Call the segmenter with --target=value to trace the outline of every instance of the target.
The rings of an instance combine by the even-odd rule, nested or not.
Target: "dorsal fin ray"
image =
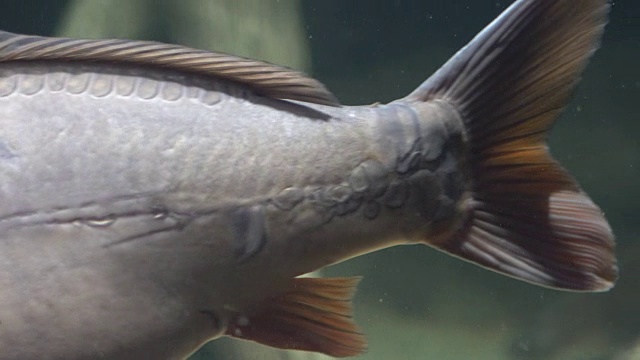
[[[146,41],[137,41],[121,39],[80,39],[58,38],[23,35],[0,31],[0,62],[46,60],[101,62],[132,64],[166,68],[224,79],[244,85],[259,95],[272,98],[294,100],[332,106],[339,106],[337,99],[322,83],[299,72],[283,67],[259,61],[226,54],[206,51],[177,45]]]

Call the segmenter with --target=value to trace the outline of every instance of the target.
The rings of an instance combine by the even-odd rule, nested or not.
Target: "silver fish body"
[[[540,285],[577,291],[602,291],[611,287],[616,276],[612,233],[598,208],[547,152],[543,137],[597,43],[608,6],[604,0],[581,0],[582,8],[575,14],[570,1],[519,0],[439,71],[409,96],[385,105],[350,107],[337,104],[330,93],[312,79],[268,64],[164,44],[118,40],[74,40],[0,34],[0,285],[0,359],[184,358],[208,340],[227,335],[273,346],[322,352],[335,356],[352,356],[364,351],[365,341],[351,320],[350,299],[358,279],[302,279],[297,276],[374,250],[400,244],[424,243],[487,268]],[[529,19],[546,19],[558,31],[548,32]],[[509,46],[491,46],[504,35]],[[557,52],[557,59],[543,55]]]
[[[77,66],[38,64],[1,68],[3,93],[0,99],[0,137],[4,151],[0,181],[3,185],[0,245],[12,271],[1,278],[4,289],[21,284],[19,293],[3,293],[0,320],[15,316],[20,325],[0,334],[0,349],[21,342],[36,355],[42,353],[39,329],[53,325],[63,330],[82,319],[81,333],[64,335],[70,339],[81,336],[94,348],[61,342],[61,359],[88,351],[109,352],[99,346],[112,336],[127,337],[126,330],[147,338],[149,332],[129,325],[132,318],[154,319],[155,342],[169,345],[158,349],[160,355],[173,350],[183,354],[185,345],[170,340],[200,327],[200,342],[225,329],[224,306],[240,309],[277,289],[277,284],[315,269],[393,243],[419,241],[434,223],[452,218],[465,187],[458,162],[463,127],[455,111],[444,103],[415,107],[402,102],[376,107],[337,107],[302,105],[257,97],[232,84],[203,81],[197,77],[136,68],[123,70],[97,65]],[[115,307],[129,315],[113,317]],[[22,305],[26,291],[32,304]],[[88,333],[86,324],[101,324]],[[29,318],[42,312],[47,316]]]

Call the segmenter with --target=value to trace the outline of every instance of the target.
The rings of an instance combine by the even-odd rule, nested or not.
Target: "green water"
[[[399,247],[364,256],[325,271],[334,276],[365,275],[355,302],[357,320],[369,338],[369,351],[360,359],[375,360],[397,359],[578,360],[640,360],[640,223],[637,219],[640,206],[640,158],[638,102],[640,95],[640,1],[616,1],[601,50],[596,54],[572,100],[553,131],[550,141],[553,154],[567,167],[606,214],[617,236],[620,279],[614,290],[603,294],[566,293],[534,287],[475,267],[425,247]],[[132,37],[176,42],[257,57],[305,70],[324,82],[346,105],[389,101],[408,94],[511,2],[482,0],[308,1],[148,1],[3,1],[0,13],[0,29],[25,33]],[[205,347],[192,359],[322,359],[314,355],[275,351],[256,345],[223,338]]]

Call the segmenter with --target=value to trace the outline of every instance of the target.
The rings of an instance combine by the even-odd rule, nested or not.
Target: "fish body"
[[[122,40],[75,40],[0,33],[0,289],[0,359],[185,358],[205,342],[226,335],[279,347],[321,352],[336,356],[354,356],[367,345],[351,318],[350,300],[358,278],[311,279],[298,276],[359,255],[394,245],[424,243],[487,268],[543,286],[580,291],[602,291],[611,287],[616,277],[613,236],[600,210],[548,153],[543,140],[599,40],[608,7],[605,0],[578,1],[519,0],[409,96],[385,105],[344,107],[317,81],[275,65],[172,45]]]

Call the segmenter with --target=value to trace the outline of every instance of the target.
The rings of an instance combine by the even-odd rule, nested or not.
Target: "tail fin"
[[[617,277],[613,235],[601,211],[580,188],[570,175],[550,156],[545,141],[548,131],[568,100],[589,58],[598,47],[606,20],[609,6],[606,0],[518,0],[405,100],[412,101],[444,100],[455,106],[463,119],[468,136],[471,179],[471,200],[467,203],[468,217],[464,226],[446,241],[433,245],[453,255],[516,278],[547,287],[578,291],[603,291],[612,287]]]

